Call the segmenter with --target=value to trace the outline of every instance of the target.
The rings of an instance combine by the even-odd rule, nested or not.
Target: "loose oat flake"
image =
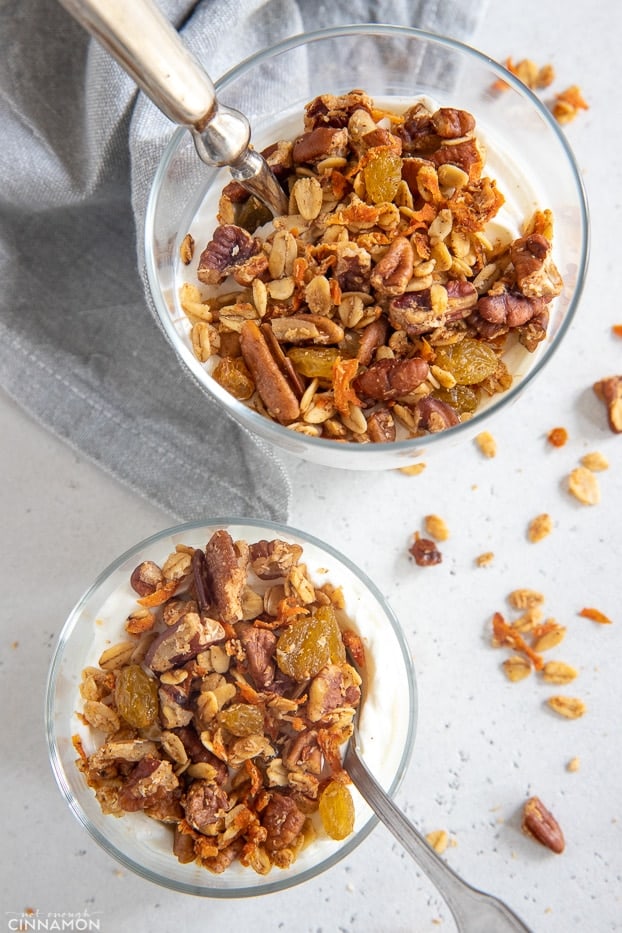
[[[514,381],[504,362],[504,352],[517,345],[532,353],[546,336],[550,304],[564,284],[552,258],[553,217],[547,208],[523,219],[518,235],[494,231],[492,224],[504,202],[504,194],[485,172],[485,152],[472,114],[450,106],[432,110],[418,99],[402,113],[384,110],[362,90],[340,96],[320,95],[305,105],[301,134],[294,140],[277,140],[263,152],[289,198],[289,214],[271,219],[262,205],[236,181],[224,187],[219,203],[217,228],[200,253],[192,288],[200,289],[200,300],[193,305],[180,301],[191,325],[194,352],[216,381],[240,401],[294,431],[339,442],[381,443],[443,431],[469,418],[485,398],[506,391]]]
[[[597,505],[600,501],[600,489],[597,477],[591,470],[584,466],[580,466],[572,470],[568,477],[568,490],[578,501],[585,505]]]
[[[202,550],[179,545],[162,567],[149,560],[141,563],[130,576],[140,609],[128,618],[128,635],[140,618],[139,632],[103,652],[98,665],[83,669],[81,685],[82,719],[100,741],[95,751],[87,755],[80,736],[73,736],[79,766],[105,814],[117,816],[139,811],[171,828],[171,850],[181,863],[195,862],[213,872],[224,872],[234,861],[265,875],[274,866],[286,869],[319,832],[340,840],[353,830],[354,816],[348,776],[341,764],[341,748],[352,732],[352,720],[361,695],[360,668],[366,666],[362,641],[340,612],[341,590],[328,584],[318,587],[309,580],[301,546],[283,541],[234,542],[226,530],[218,530]]]
[[[529,541],[534,543],[539,541],[548,536],[553,529],[553,523],[551,517],[546,513],[542,513],[531,520],[529,524],[527,534]]]

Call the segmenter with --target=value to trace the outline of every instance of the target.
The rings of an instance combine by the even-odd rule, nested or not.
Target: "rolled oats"
[[[205,295],[193,281],[181,286],[180,303],[190,322],[193,351],[217,382],[256,411],[298,432],[341,442],[385,443],[444,430],[468,418],[481,399],[508,389],[513,380],[500,361],[505,349],[517,342],[531,353],[546,334],[547,304],[561,291],[561,280],[551,258],[552,226],[550,210],[525,218],[523,234],[511,241],[486,234],[505,199],[493,179],[484,174],[485,155],[472,114],[449,106],[430,111],[420,100],[401,113],[385,111],[361,90],[339,96],[323,95],[306,104],[303,133],[293,142],[280,140],[264,152],[289,197],[288,213],[269,223],[240,185],[227,185],[220,197],[217,228],[198,258],[197,279],[206,290]],[[362,390],[377,378],[368,375],[375,365],[389,360],[425,367],[419,393],[415,385],[399,383],[378,395]],[[326,398],[335,397],[334,412],[327,418],[314,406],[303,419],[296,401],[316,377]],[[340,404],[338,374],[342,363],[353,364],[350,383],[359,400]],[[243,360],[250,382],[250,393],[239,394],[235,368],[219,366],[219,360]],[[472,352],[477,345],[489,351],[489,370],[472,367]],[[449,365],[436,358],[449,343],[457,347]],[[329,358],[316,350],[327,345],[334,351]],[[246,324],[261,320],[261,334]]]
[[[579,698],[558,695],[549,697],[547,701],[550,708],[559,715],[568,719],[577,719],[582,717],[586,711],[586,704]]]
[[[533,669],[531,662],[525,657],[518,655],[513,655],[505,660],[501,665],[507,678],[512,682],[517,682],[522,680],[529,676]]]
[[[426,834],[426,840],[428,843],[437,854],[443,854],[447,849],[449,842],[449,834],[444,830],[435,830]]]
[[[599,472],[607,470],[609,467],[609,462],[603,454],[597,451],[593,451],[584,455],[581,459],[581,463],[584,467],[593,472]]]
[[[541,672],[542,677],[547,683],[560,684],[565,684],[574,680],[578,675],[578,671],[574,668],[564,662],[554,661],[546,662]]]
[[[438,541],[444,541],[448,539],[450,535],[449,530],[444,520],[440,516],[433,514],[425,516],[424,523],[426,532],[432,537]]]
[[[321,830],[312,825],[317,810],[325,833],[336,838],[336,813],[325,788],[338,786],[338,799],[349,796],[348,777],[341,764],[340,747],[351,735],[353,717],[361,695],[361,677],[354,665],[365,669],[364,645],[358,634],[338,621],[336,610],[344,608],[343,593],[335,585],[315,586],[310,579],[300,546],[282,541],[234,542],[225,530],[216,531],[203,550],[179,545],[162,566],[144,561],[130,576],[140,607],[129,619],[152,619],[153,630],[105,649],[98,667],[84,668],[80,687],[82,721],[105,737],[90,756],[76,735],[77,764],[106,815],[140,811],[171,828],[171,850],[177,858],[219,873],[235,861],[264,875],[273,867],[287,867]]]
[[[568,490],[578,501],[585,505],[597,505],[600,501],[600,489],[597,477],[591,470],[584,466],[579,466],[572,470],[568,477]]]
[[[490,566],[494,560],[494,552],[483,552],[482,554],[478,555],[475,559],[477,566],[484,567]]]
[[[488,458],[494,458],[497,451],[495,437],[489,432],[485,431],[479,433],[475,438],[476,444],[483,455]]]
[[[553,529],[553,523],[551,517],[546,513],[542,513],[530,521],[527,534],[529,540],[533,543],[537,542],[548,536]]]

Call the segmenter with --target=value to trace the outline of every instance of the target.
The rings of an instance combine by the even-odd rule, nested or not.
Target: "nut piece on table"
[[[558,855],[563,852],[565,847],[565,841],[563,833],[556,819],[537,796],[533,796],[526,801],[523,808],[522,821],[522,828],[524,832]]]
[[[593,387],[594,391],[599,399],[604,402],[607,407],[607,413],[609,425],[611,429],[614,433],[622,433],[622,375],[615,375],[596,382]]]

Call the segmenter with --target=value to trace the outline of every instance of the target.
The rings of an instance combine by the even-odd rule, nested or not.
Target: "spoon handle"
[[[103,45],[135,82],[170,120],[189,129],[195,138],[199,154],[204,161],[216,165],[231,165],[242,159],[248,149],[250,130],[248,122],[242,114],[218,104],[213,83],[203,67],[184,44],[177,32],[152,0],[59,0],[66,10]]]
[[[191,132],[198,155],[209,166],[228,166],[234,178],[266,204],[274,215],[287,213],[287,198],[265,161],[257,152],[250,148],[250,124],[243,114],[218,102],[212,80],[203,67],[184,44],[179,35],[152,0],[59,0],[67,11],[100,42],[152,101],[171,121],[186,128]]]
[[[453,914],[458,930],[462,933],[529,933],[529,929],[508,906],[501,901],[468,885],[437,855],[424,838],[393,802],[369,771],[356,751],[352,739],[346,752],[344,765],[354,784],[383,824],[387,827],[439,890]]]

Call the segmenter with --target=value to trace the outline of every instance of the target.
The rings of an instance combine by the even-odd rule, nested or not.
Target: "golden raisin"
[[[436,361],[439,366],[451,372],[459,385],[474,385],[493,375],[498,368],[498,358],[491,346],[478,339],[466,337],[461,342],[445,347],[438,352]]]
[[[239,357],[234,359],[224,357],[216,366],[212,375],[215,380],[232,395],[239,400],[247,400],[252,396],[255,389],[255,385],[243,359]]]
[[[300,682],[315,676],[324,667],[330,663],[339,663],[345,661],[345,650],[339,626],[332,605],[318,607],[314,615],[299,619],[291,623],[279,637],[276,648],[276,660],[281,671],[295,680]]]
[[[218,713],[217,717],[218,723],[234,735],[240,737],[256,734],[263,734],[264,722],[263,714],[260,708],[256,706],[252,706],[246,703],[239,703],[230,705]]]
[[[373,203],[392,202],[402,178],[402,158],[395,152],[380,147],[376,150],[370,150],[370,158],[363,170],[367,199]]]
[[[323,827],[326,832],[332,839],[341,840],[351,834],[354,828],[355,812],[351,794],[347,786],[337,781],[331,781],[326,787],[319,798],[319,811]]]
[[[333,367],[340,355],[338,350],[333,347],[293,347],[288,351],[287,355],[298,372],[305,377],[332,380]]]
[[[115,699],[117,710],[124,720],[131,726],[135,728],[145,728],[154,722],[158,713],[158,688],[156,680],[150,677],[140,665],[134,664],[123,668],[117,673],[115,684]]]

